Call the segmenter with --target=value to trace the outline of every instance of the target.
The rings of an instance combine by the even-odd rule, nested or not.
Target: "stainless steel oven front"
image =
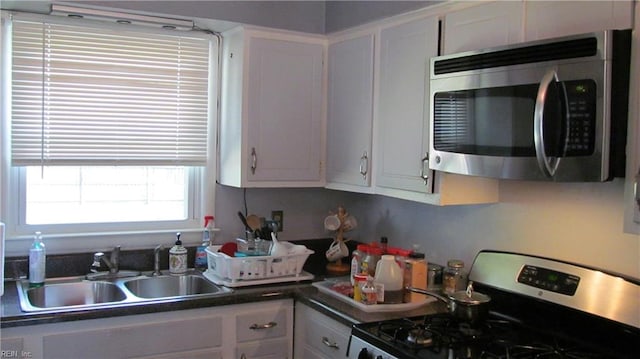
[[[446,172],[509,179],[589,182],[609,180],[619,170],[617,162],[611,164],[611,156],[624,155],[628,94],[629,31],[604,31],[589,34],[432,58],[430,70],[430,168]]]
[[[352,359],[375,359],[379,358],[386,359],[395,359],[398,358],[388,353],[365,340],[356,336],[352,335],[350,341],[349,349],[347,354],[347,358]]]

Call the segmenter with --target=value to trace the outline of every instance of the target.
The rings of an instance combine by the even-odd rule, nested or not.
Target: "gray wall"
[[[177,17],[211,19],[313,33],[328,33],[431,5],[440,1],[276,1],[123,1],[104,1],[82,0],[61,1],[17,0],[5,0],[1,2],[2,9],[18,9],[39,12],[48,12],[48,2],[58,2],[84,4],[100,7],[112,8],[154,14],[172,15]],[[223,27],[211,29],[220,31],[227,29]]]
[[[89,1],[92,5],[175,15],[187,17],[194,17],[229,21],[248,24],[315,33],[324,33],[325,9],[324,2],[320,1]]]

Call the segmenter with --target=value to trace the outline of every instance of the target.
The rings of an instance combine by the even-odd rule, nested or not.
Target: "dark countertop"
[[[320,292],[308,281],[299,283],[262,285],[250,287],[235,288],[233,292],[215,297],[205,298],[164,300],[125,304],[79,311],[43,312],[37,312],[29,313],[21,311],[15,282],[5,282],[5,291],[0,305],[1,315],[1,328],[5,328],[80,320],[106,318],[118,316],[141,314],[201,308],[290,298],[305,304],[348,326],[362,322],[368,322],[401,317],[425,315],[446,310],[445,306],[437,302],[430,303],[422,307],[410,311],[388,312],[377,313],[373,312],[366,312],[333,297]]]
[[[35,312],[29,313],[21,311],[15,281],[6,281],[4,294],[0,299],[0,327],[5,328],[41,324],[151,313],[247,303],[279,299],[293,299],[308,305],[313,308],[348,326],[356,323],[376,321],[393,318],[424,315],[446,310],[446,306],[438,302],[431,303],[410,311],[376,313],[363,311],[354,306],[321,292],[311,285],[311,281],[295,283],[261,285],[248,287],[234,288],[233,292],[214,297],[161,300],[122,304],[86,310],[57,312]],[[47,256],[47,273],[54,277],[60,277],[85,274],[92,262],[92,253],[79,254]],[[331,243],[332,239],[317,239],[291,242],[303,244],[314,251],[305,264],[304,270],[315,275],[315,281],[324,280],[326,276],[325,269],[327,263],[324,252]],[[153,267],[153,250],[123,252],[121,258],[123,268],[145,271]],[[11,258],[5,261],[5,277],[10,278],[19,278],[28,272],[28,258]],[[168,256],[162,253],[161,269],[165,269],[169,266],[165,260]],[[191,263],[195,254],[195,248],[188,248]],[[351,251],[356,244],[351,241],[347,243]]]

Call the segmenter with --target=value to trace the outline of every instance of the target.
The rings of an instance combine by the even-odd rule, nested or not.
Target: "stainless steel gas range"
[[[637,358],[640,352],[640,281],[595,269],[551,259],[521,254],[493,251],[482,251],[476,257],[469,275],[476,290],[491,296],[489,317],[479,323],[470,324],[454,318],[447,313],[358,324],[353,327],[347,357],[360,359],[419,358],[473,359],[484,358],[542,358],[546,359],[567,358],[579,359],[612,358]]]

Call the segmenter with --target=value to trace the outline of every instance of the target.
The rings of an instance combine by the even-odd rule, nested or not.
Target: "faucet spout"
[[[117,273],[119,269],[118,264],[119,264],[119,260],[120,246],[116,246],[112,251],[109,259],[104,256],[106,255],[102,252],[98,252],[94,254],[94,259],[93,263],[91,267],[91,272],[97,273],[101,265],[101,261],[105,263],[109,269],[109,272],[113,274]]]
[[[121,246],[117,245],[119,246],[114,247],[110,255],[110,261],[109,259],[110,264],[111,265],[107,264],[110,270],[110,273],[117,273],[119,269],[119,258]]]
[[[161,275],[160,266],[159,262],[160,262],[159,254],[160,250],[164,248],[162,244],[160,244],[154,248],[154,270],[152,274],[152,276],[157,276]]]

